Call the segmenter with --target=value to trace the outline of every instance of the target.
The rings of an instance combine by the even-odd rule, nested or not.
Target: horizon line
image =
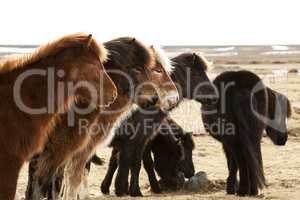
[[[217,45],[219,44],[215,44],[209,45],[211,44],[195,45],[188,45],[190,44],[184,45],[179,45],[173,44],[169,45],[160,45],[164,48],[186,48],[186,47],[190,48],[209,47],[219,47],[238,46],[242,47],[261,46],[300,46],[300,42],[299,44],[281,44],[277,43],[279,44],[223,44]],[[0,44],[0,47],[9,47],[28,48],[36,48],[44,44]]]

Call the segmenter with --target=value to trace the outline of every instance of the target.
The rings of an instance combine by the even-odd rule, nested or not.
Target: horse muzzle
[[[167,94],[162,97],[161,98],[161,109],[164,111],[168,111],[174,108],[178,105],[179,101],[179,96],[178,92],[172,92]]]

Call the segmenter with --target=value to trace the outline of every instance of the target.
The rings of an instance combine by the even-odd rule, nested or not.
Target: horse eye
[[[142,69],[136,68],[131,69],[134,71],[132,72],[138,73],[142,73]]]
[[[154,68],[153,70],[158,73],[163,73],[163,70],[160,68]]]

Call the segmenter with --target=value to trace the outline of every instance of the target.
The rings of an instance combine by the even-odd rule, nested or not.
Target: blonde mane
[[[200,59],[203,64],[203,67],[205,71],[207,71],[213,66],[213,62],[208,61],[207,58],[202,54],[204,53],[199,53],[201,54],[195,54],[198,55]]]
[[[81,47],[85,47],[87,48],[98,56],[101,62],[106,62],[108,55],[107,51],[103,45],[97,43],[97,41],[93,39],[91,34],[78,33],[63,37],[47,44],[47,45],[42,46],[37,50],[33,53],[20,56],[17,56],[13,58],[7,58],[0,61],[0,74],[4,74],[19,68],[36,63],[37,62],[50,56],[53,56],[68,48]]]
[[[164,68],[169,74],[173,72],[174,68],[172,61],[170,60],[166,54],[166,53],[160,46],[154,45],[152,46],[151,46],[154,51],[155,56],[160,64],[161,64]]]

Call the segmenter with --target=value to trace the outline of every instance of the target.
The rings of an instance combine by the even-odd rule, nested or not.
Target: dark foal
[[[218,76],[213,82],[218,89],[220,97],[218,102],[206,104],[202,105],[202,116],[205,128],[213,137],[221,142],[227,159],[229,174],[227,181],[227,194],[237,194],[241,196],[254,196],[258,194],[258,189],[264,188],[265,182],[261,149],[261,140],[264,130],[273,130],[271,138],[276,145],[278,142],[285,143],[287,137],[283,136],[287,131],[278,132],[278,127],[286,126],[286,120],[290,115],[288,103],[283,104],[283,99],[280,100],[274,97],[275,92],[264,86],[259,77],[252,73],[247,71],[241,71],[237,72],[226,72]],[[237,171],[239,170],[240,180],[238,188],[237,186]],[[281,109],[282,113],[275,112],[279,105]],[[216,124],[220,127],[214,130]],[[273,116],[274,121],[269,120],[268,118],[272,119]]]
[[[115,183],[116,195],[121,196],[128,194],[128,182],[129,170],[131,171],[131,175],[129,193],[132,196],[142,196],[139,186],[139,174],[141,166],[141,161],[143,156],[143,152],[146,145],[158,132],[157,128],[158,129],[163,120],[167,115],[161,111],[158,111],[157,108],[148,109],[146,110],[153,113],[145,114],[141,111],[137,111],[129,118],[116,130],[114,139],[111,144],[112,148],[113,146],[112,155],[109,164],[109,168],[102,184],[101,189],[104,193],[108,193],[109,188],[113,174],[118,167],[117,177]],[[116,159],[116,154],[118,154],[118,162]]]
[[[159,192],[161,187],[168,190],[177,190],[182,189],[184,182],[184,178],[191,178],[195,173],[194,165],[193,163],[192,152],[195,146],[191,133],[185,133],[180,126],[172,120],[168,118],[168,125],[169,123],[171,133],[166,133],[160,134],[147,146],[145,151],[143,160],[144,164],[144,168],[146,169],[151,187],[153,192]],[[183,154],[176,154],[177,148],[182,146]],[[160,178],[160,183],[159,185],[155,175],[154,168]],[[177,139],[181,145],[174,145]],[[151,156],[151,155],[151,151],[153,153],[154,163]],[[175,135],[176,140],[174,142],[174,138],[171,134]],[[180,175],[183,174],[184,176]]]
[[[129,168],[131,171],[131,177],[129,193],[132,195],[131,191],[136,190],[140,191],[138,180],[138,176],[141,166],[141,160],[143,157],[144,166],[148,176],[152,190],[157,193],[161,192],[160,187],[155,175],[154,167],[167,186],[174,188],[178,188],[176,181],[180,171],[184,173],[188,178],[194,175],[194,167],[192,159],[192,151],[194,147],[194,143],[190,134],[185,133],[179,125],[162,112],[157,113],[157,109],[153,109],[154,113],[152,114],[143,114],[143,112],[136,111],[117,131],[114,139],[111,145],[113,148],[109,164],[109,168],[101,185],[101,190],[104,194],[108,194],[114,173],[118,167],[118,172],[115,183],[116,193],[118,196],[127,194]],[[124,180],[124,193],[120,193],[118,189]],[[131,128],[128,132],[128,126],[138,129],[133,131]],[[154,164],[151,155],[151,150],[154,155]],[[153,138],[153,141],[149,141]]]

